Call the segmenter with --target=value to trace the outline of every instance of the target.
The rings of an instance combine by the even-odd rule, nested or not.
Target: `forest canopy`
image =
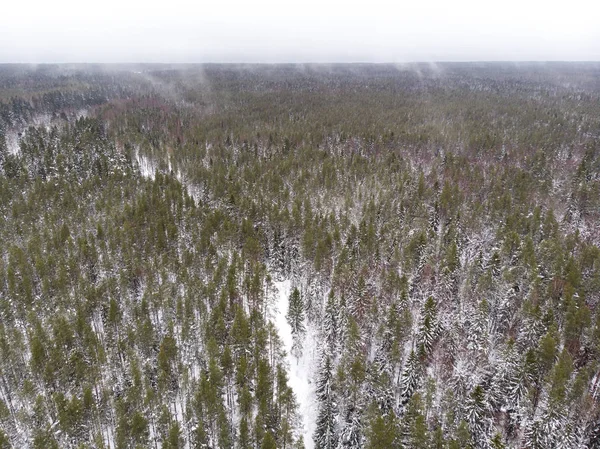
[[[591,63],[467,63],[386,65],[0,65],[0,448],[436,448],[600,448],[600,65]]]

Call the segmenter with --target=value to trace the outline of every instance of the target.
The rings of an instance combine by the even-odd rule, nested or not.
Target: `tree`
[[[406,405],[402,423],[403,436],[407,446],[416,449],[423,449],[427,448],[429,439],[428,430],[423,412],[423,403],[421,395],[418,393],[414,393]]]
[[[0,449],[10,449],[11,447],[11,445],[7,435],[6,434],[1,428],[0,430]]]
[[[0,175],[2,175],[4,171],[4,167],[6,158],[8,153],[4,131],[1,125],[0,126]]]
[[[160,346],[158,357],[159,378],[161,386],[161,389],[169,389],[176,369],[177,344],[170,331],[164,338]]]
[[[413,349],[408,358],[401,380],[401,394],[403,398],[403,403],[407,403],[410,398],[421,382],[421,363]]]
[[[420,326],[419,327],[419,335],[418,339],[419,345],[419,352],[422,358],[428,355],[432,349],[433,345],[439,334],[439,324],[437,320],[437,307],[434,299],[430,296],[426,301],[423,307]]]
[[[271,432],[267,432],[264,437],[261,445],[261,449],[277,449],[276,441]]]
[[[485,396],[485,392],[481,385],[477,385],[470,394],[466,409],[466,417],[472,433],[476,438],[477,440],[481,440],[486,433],[488,425],[487,420],[487,404]]]
[[[339,339],[340,334],[339,319],[339,311],[335,299],[333,290],[331,290],[328,296],[323,319],[323,324],[322,324],[325,337],[326,347],[331,355],[335,354],[335,349]]]
[[[165,449],[178,449],[182,446],[182,442],[181,431],[179,423],[176,420],[171,426],[169,430],[168,435],[162,446]]]
[[[240,421],[238,436],[238,447],[241,449],[246,449],[250,447],[250,438],[248,424],[246,417],[242,417]]]
[[[463,419],[459,424],[455,432],[456,438],[450,441],[449,448],[452,449],[473,449],[474,447],[472,438],[469,430],[468,425]]]
[[[304,305],[299,289],[295,287],[292,292],[289,298],[288,312],[287,312],[286,317],[287,321],[291,328],[292,334],[294,340],[292,349],[292,353],[298,358],[301,354],[302,350],[301,345],[301,340],[306,330],[304,322],[305,318]]]
[[[429,439],[427,426],[425,421],[425,417],[420,413],[414,420],[413,424],[410,430],[410,447],[416,449],[428,449],[429,445]]]
[[[551,407],[558,411],[562,411],[564,408],[564,403],[566,395],[567,384],[573,371],[573,362],[569,352],[565,349],[563,351],[554,367],[550,376],[551,380],[551,385],[549,395],[550,407]]]
[[[372,416],[369,423],[369,426],[366,431],[366,443],[365,447],[368,449],[382,449],[387,448],[391,449],[400,447],[398,440],[398,432],[396,418],[392,410],[385,415],[381,413],[376,405],[371,412]]]
[[[338,441],[338,435],[336,419],[337,410],[333,386],[333,370],[330,357],[327,355],[324,359],[317,380],[316,389],[316,393],[319,405],[315,434],[313,438],[317,449],[332,449],[336,448]]]
[[[505,449],[505,446],[502,440],[502,436],[500,433],[496,433],[492,439],[491,440],[490,444],[492,449]]]

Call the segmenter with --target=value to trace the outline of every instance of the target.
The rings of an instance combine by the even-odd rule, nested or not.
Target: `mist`
[[[379,0],[367,2],[329,1],[281,2],[273,0],[217,2],[198,2],[187,0],[164,2],[134,0],[127,2],[110,0],[92,5],[68,0],[53,2],[28,0],[21,2],[10,2],[3,6],[0,30],[0,63],[97,62],[235,62],[258,63],[303,62],[400,62],[423,61],[549,61],[600,60],[600,4],[589,0],[576,0],[568,3],[536,0],[527,2],[510,0],[500,4],[465,0],[450,2],[431,0],[420,2],[391,2]]]

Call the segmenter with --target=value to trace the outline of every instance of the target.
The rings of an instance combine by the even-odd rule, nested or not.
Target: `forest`
[[[276,64],[0,65],[0,449],[192,449],[402,449],[600,449],[600,63],[417,63],[413,64]]]

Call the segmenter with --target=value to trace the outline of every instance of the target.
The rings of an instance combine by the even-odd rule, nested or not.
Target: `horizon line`
[[[600,63],[600,59],[592,59],[570,60],[566,59],[546,60],[539,60],[535,59],[527,60],[513,60],[507,59],[491,60],[471,60],[467,59],[447,60],[442,59],[438,60],[422,60],[400,61],[363,61],[359,60],[353,61],[279,61],[275,62],[271,61],[211,61],[167,62],[145,61],[132,61],[122,62],[112,61],[108,62],[90,61],[77,61],[27,62],[0,61],[0,65],[21,65],[25,66],[30,65],[302,65],[355,65],[359,64],[366,65],[387,65],[392,64],[396,65],[411,64],[450,64],[454,63],[475,64],[490,64],[499,63],[522,64],[582,63]]]

